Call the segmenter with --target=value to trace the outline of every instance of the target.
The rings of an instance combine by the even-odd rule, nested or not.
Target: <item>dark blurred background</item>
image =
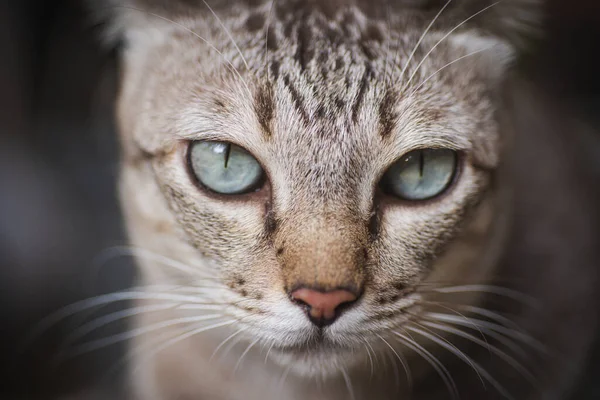
[[[0,395],[26,399],[35,398],[51,399],[64,394],[77,394],[78,398],[89,399],[86,389],[95,386],[103,390],[98,398],[114,398],[121,382],[116,378],[98,382],[98,377],[118,360],[123,348],[117,346],[57,367],[52,362],[52,350],[68,327],[52,331],[26,355],[18,353],[16,345],[33,322],[61,306],[83,298],[125,288],[132,283],[133,271],[130,260],[123,258],[108,261],[99,267],[96,262],[104,249],[125,243],[117,201],[115,183],[117,176],[118,151],[113,121],[113,108],[118,75],[115,49],[101,48],[98,38],[100,28],[77,0],[0,0],[0,358]],[[522,71],[574,118],[593,131],[600,131],[600,0],[549,0],[547,34],[535,53],[523,61]],[[600,346],[591,353],[575,399],[600,399]],[[588,146],[596,160],[596,176],[600,176],[600,134]]]

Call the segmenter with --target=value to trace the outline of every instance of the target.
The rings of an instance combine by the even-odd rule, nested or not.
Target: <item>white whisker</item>
[[[163,332],[163,334],[158,334],[150,343],[143,346],[138,346],[133,349],[131,349],[111,366],[104,375],[104,377],[110,376],[116,373],[118,369],[122,367],[132,358],[141,353],[149,348],[153,348],[166,340],[174,334],[170,332]]]
[[[420,334],[436,343],[461,359],[473,367],[481,379],[482,375],[504,398],[511,400],[515,400],[502,385],[501,385],[484,369],[469,357],[465,355],[462,351],[454,351],[457,350],[455,346],[452,346],[445,342],[428,333],[417,328],[413,328],[413,331]]]
[[[341,367],[340,371],[342,375],[347,389],[349,394],[349,399],[351,400],[355,400],[355,395],[351,380],[349,375],[345,368]]]
[[[226,320],[228,321],[217,323],[212,325],[206,326],[201,326],[197,328],[192,327],[192,329],[164,343],[160,346],[156,348],[149,354],[144,356],[144,358],[138,362],[138,367],[145,364],[150,358],[154,357],[165,349],[191,337],[207,331],[226,326],[236,323],[236,320]],[[133,371],[134,373],[137,369]]]
[[[205,5],[210,11],[225,32],[236,49],[242,60],[247,70],[250,71],[250,70],[249,66],[240,49],[235,41],[232,36],[230,32],[226,27],[218,16],[210,6],[205,0],[202,0]]]
[[[458,391],[455,383],[446,367],[434,356],[414,340],[398,332],[392,332],[398,337],[399,337],[403,344],[417,353],[431,365],[441,378],[448,389],[452,399],[458,400],[459,396]]]
[[[144,300],[169,301],[182,303],[209,304],[219,304],[217,303],[204,303],[198,297],[181,295],[166,293],[154,293],[142,291],[144,287],[137,287],[135,291],[129,291],[110,293],[86,299],[73,303],[62,308],[42,319],[26,337],[22,345],[24,348],[30,345],[44,333],[63,320],[85,310],[104,305],[129,300]]]
[[[365,344],[365,348],[369,362],[370,366],[370,378],[371,380],[374,374],[374,364],[373,359],[371,354],[370,345],[366,339],[363,339],[363,340]]]
[[[534,306],[538,303],[533,297],[512,289],[500,286],[490,285],[483,285],[474,284],[470,285],[466,285],[435,288],[430,290],[440,293],[450,294],[453,293],[476,292],[480,292],[498,295],[509,298],[522,303]]]
[[[181,310],[223,310],[224,306],[228,305],[226,304],[219,305],[209,304],[184,304],[177,307],[177,308]]]
[[[264,360],[265,364],[266,364],[269,358],[270,353],[274,346],[276,342],[272,338],[271,343],[268,349]]]
[[[514,330],[495,323],[478,319],[465,317],[463,318],[441,313],[425,313],[424,317],[427,317],[435,321],[447,322],[456,325],[467,327],[471,327],[474,323],[480,328],[486,328],[499,333],[513,339],[518,340],[528,345],[542,353],[547,353],[548,351],[543,344],[527,334]]]
[[[491,311],[483,308],[469,305],[458,305],[457,307],[465,310],[465,312],[479,315],[490,319],[508,328],[514,329],[519,331],[522,330],[515,322],[508,318],[503,316],[496,312]]]
[[[487,336],[495,340],[503,345],[509,349],[514,353],[525,359],[529,359],[528,354],[522,347],[517,344],[512,340],[496,332],[486,328],[478,327],[477,330],[484,335],[484,340],[488,345]],[[492,352],[488,347],[488,351]]]
[[[413,96],[419,89],[435,76],[443,70],[460,61],[464,59],[472,56],[487,50],[491,49],[491,47],[486,47],[488,48],[481,49],[467,54],[458,58],[453,61],[448,63],[430,75],[425,79],[410,93],[409,97]]]
[[[394,354],[401,364],[405,372],[409,389],[412,388],[412,376],[410,370],[406,361],[403,356],[402,358],[399,353],[390,345],[388,341],[386,341],[383,337],[378,334],[377,333],[378,338],[384,342]]]
[[[411,52],[407,61],[401,72],[399,80],[401,82],[418,48],[435,23],[441,15],[451,2],[453,0],[448,0],[443,6],[430,23],[426,28]]]
[[[393,354],[389,352],[385,352],[384,355],[390,360],[393,371],[394,381],[396,390],[399,390],[400,386],[400,371],[398,368],[398,363],[397,358],[395,358]]]
[[[252,96],[252,92],[244,79],[238,70],[224,55],[221,51],[220,51],[206,39],[201,36],[197,33],[182,24],[160,15],[131,7],[123,6],[115,6],[117,7],[129,9],[137,11],[142,12],[155,17],[171,23],[177,26],[201,40],[207,45],[214,51],[221,56],[228,66],[228,69],[238,76],[238,77],[247,90],[249,95]]]
[[[168,310],[176,307],[179,303],[172,303],[168,304],[152,305],[146,306],[134,307],[124,310],[112,313],[95,319],[81,326],[64,338],[64,345],[66,346],[94,331],[113,322],[133,316],[136,316],[145,313]]]
[[[404,86],[405,88],[409,86],[412,81],[414,77],[418,72],[423,64],[428,58],[435,49],[454,32],[466,23],[480,14],[495,6],[504,0],[500,0],[495,2],[472,15],[460,23],[452,29],[445,35],[429,50],[421,61],[417,66]]]
[[[476,325],[472,322],[471,326],[479,332],[485,342],[488,344],[487,337],[494,339],[508,348],[516,354],[518,354],[522,357],[527,358],[524,349],[508,338],[490,329]],[[490,311],[478,307],[470,306],[463,306],[467,312],[472,312],[476,309],[482,316],[481,312],[488,311],[486,317],[494,317],[502,319],[506,319],[505,323],[501,324],[510,329],[511,321],[508,319]],[[516,328],[517,331],[523,331],[516,324],[512,323]],[[464,320],[469,319],[465,315],[459,314]],[[433,304],[440,304],[437,302],[433,302]],[[460,305],[456,306],[460,308]]]
[[[246,328],[245,327],[236,331],[230,335],[219,344],[215,349],[211,355],[209,359],[209,364],[218,352],[222,347],[224,345],[239,334],[246,330]]]
[[[234,367],[233,372],[234,376],[236,372],[241,365],[242,362],[245,357],[252,348],[259,342],[260,338],[256,338],[255,340],[251,342],[240,356]]]
[[[285,381],[292,367],[292,364],[289,364],[283,372],[278,382],[277,387],[278,392],[282,392],[284,387]]]
[[[429,322],[423,322],[423,324],[429,327],[450,333],[468,340],[480,346],[485,347],[492,351],[496,355],[502,359],[516,370],[523,375],[534,385],[538,383],[534,375],[515,359],[504,352],[495,346],[489,344],[468,333],[444,324],[440,324]]]
[[[464,319],[466,321],[470,320],[469,319],[469,318],[461,313],[450,307],[446,306],[439,302],[431,302],[423,301],[423,303],[427,303],[435,305],[435,306],[443,308],[450,311]],[[479,326],[478,326],[474,323],[472,323],[472,327],[479,332],[483,340],[487,342],[487,340],[484,334],[480,328]]]
[[[484,388],[486,387],[485,383],[479,371],[476,367],[471,358],[467,356],[464,352],[459,349],[452,343],[436,334],[430,334],[421,329],[409,325],[405,328],[414,332],[422,336],[427,338],[437,344],[445,348],[449,351],[454,354],[459,358],[464,361],[474,370],[482,384]],[[423,326],[419,324],[413,323],[420,326]]]
[[[228,353],[243,339],[243,336],[241,336],[235,335],[234,337],[235,339],[228,344],[223,350],[221,356],[220,356],[222,359],[227,357]],[[252,315],[247,315],[244,317],[242,317],[237,320],[238,323],[240,323],[245,319],[251,316]],[[248,328],[244,328],[245,331]]]
[[[94,340],[75,347],[68,354],[69,357],[74,357],[93,351],[146,334],[162,329],[181,324],[198,322],[213,319],[222,318],[224,314],[216,314],[212,315],[209,315],[186,317],[168,320],[146,326],[110,336],[105,338]]]
[[[201,270],[189,266],[181,262],[143,248],[128,246],[114,246],[102,251],[93,261],[93,265],[100,266],[112,259],[120,257],[124,257],[133,256],[139,258],[143,258],[160,263],[164,265],[193,276],[198,276]],[[204,279],[218,279],[213,275],[207,275],[205,276],[200,276]]]

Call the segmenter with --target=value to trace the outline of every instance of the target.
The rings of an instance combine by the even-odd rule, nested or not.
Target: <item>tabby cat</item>
[[[121,199],[134,254],[140,268],[139,287],[124,296],[135,300],[130,359],[131,398],[143,400],[210,399],[561,399],[577,374],[596,323],[587,313],[597,280],[589,260],[592,204],[582,199],[571,142],[535,123],[525,130],[518,111],[536,109],[535,92],[513,73],[517,56],[531,47],[532,38],[540,37],[544,9],[538,0],[172,0],[112,0],[96,9],[110,21],[106,39],[122,41],[122,80],[117,114],[122,146]]]

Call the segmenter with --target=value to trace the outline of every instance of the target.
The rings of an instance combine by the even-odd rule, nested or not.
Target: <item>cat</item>
[[[352,0],[173,0],[113,0],[96,8],[109,22],[107,41],[121,40],[121,85],[117,114],[122,148],[121,201],[134,254],[140,267],[139,288],[124,295],[135,300],[129,371],[131,398],[146,400],[195,399],[536,399],[559,398],[569,391],[597,324],[590,311],[597,277],[591,262],[593,204],[582,199],[574,144],[536,124],[524,134],[518,111],[536,109],[535,89],[514,77],[515,59],[539,33],[544,6],[535,0],[374,1]]]

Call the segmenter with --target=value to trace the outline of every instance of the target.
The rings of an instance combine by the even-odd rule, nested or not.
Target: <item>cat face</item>
[[[123,82],[118,111],[123,146],[122,197],[132,243],[175,261],[186,268],[169,269],[155,260],[139,258],[146,284],[176,283],[199,288],[198,300],[216,303],[250,341],[271,346],[273,358],[303,374],[319,374],[365,360],[361,352],[365,345],[380,348],[393,339],[404,323],[420,313],[439,282],[482,282],[490,271],[484,257],[498,239],[498,199],[493,177],[500,160],[503,135],[496,118],[500,85],[513,54],[510,43],[463,21],[495,9],[430,5],[426,8],[344,2],[318,3],[283,1],[247,4],[163,8],[155,4],[120,10],[119,29],[124,31]],[[333,305],[303,294],[341,294]]]

